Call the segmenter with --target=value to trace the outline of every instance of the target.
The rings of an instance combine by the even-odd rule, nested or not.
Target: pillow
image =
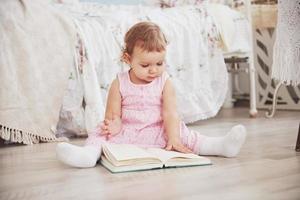
[[[147,0],[148,4],[153,5],[157,5],[161,7],[171,7],[187,5],[199,5],[205,2],[208,2],[208,0]]]
[[[125,0],[127,1],[121,0],[78,0],[81,2],[90,2],[103,4],[112,5],[131,5],[144,4],[146,3],[142,0]]]
[[[154,5],[158,5],[161,7],[171,7],[187,5],[200,5],[204,3],[215,3],[227,5],[231,7],[233,3],[234,5],[241,4],[239,3],[245,1],[243,0],[148,0],[147,3],[150,4]]]

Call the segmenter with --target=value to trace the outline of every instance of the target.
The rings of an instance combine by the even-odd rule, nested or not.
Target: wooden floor
[[[252,199],[274,199],[285,200],[300,199],[300,154],[294,151],[300,119],[300,112],[278,111],[273,119],[264,119],[264,112],[260,112],[258,118],[254,119],[248,118],[248,111],[242,107],[234,109],[223,109],[216,118],[198,122],[190,126],[191,129],[197,130],[203,134],[214,136],[225,134],[233,125],[240,123],[244,124],[249,132],[246,142],[237,158],[231,158],[211,157],[214,164],[210,166],[179,168],[117,174],[112,174],[100,165],[90,169],[81,169],[71,168],[58,162],[55,157],[55,143],[38,144],[33,146],[11,145],[0,148],[0,199],[6,200],[15,199],[28,199],[32,200],[39,199],[48,200],[65,199],[152,199],[231,199]],[[72,143],[82,144],[83,140],[72,140]]]

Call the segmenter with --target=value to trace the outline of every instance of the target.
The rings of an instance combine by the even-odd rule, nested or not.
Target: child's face
[[[150,52],[143,50],[140,46],[135,46],[133,52],[131,56],[128,55],[127,63],[131,66],[132,76],[133,81],[143,84],[144,83],[149,83],[153,81],[157,77],[161,76],[165,69],[165,56],[166,52],[164,51],[159,51],[161,52],[155,51]]]

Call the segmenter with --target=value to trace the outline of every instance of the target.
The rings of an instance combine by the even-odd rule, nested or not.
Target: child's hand
[[[121,131],[122,126],[122,122],[120,118],[118,117],[114,118],[116,119],[110,120],[106,119],[104,120],[102,125],[101,126],[101,135],[106,135],[107,139],[108,139],[113,136],[117,134]]]
[[[191,150],[182,144],[180,140],[178,139],[169,139],[167,145],[165,149],[170,151],[171,150],[172,150],[184,153],[192,153],[192,150]]]

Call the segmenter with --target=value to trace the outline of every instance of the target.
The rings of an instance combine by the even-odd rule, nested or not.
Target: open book
[[[200,156],[193,154],[186,154],[173,151],[167,151],[163,149],[155,148],[148,148],[146,149],[138,147],[134,145],[126,144],[108,144],[108,143],[103,146],[103,153],[101,157],[101,164],[113,173],[143,170],[147,170],[160,168],[171,167],[183,167],[188,166],[207,165],[211,164],[210,159]]]

